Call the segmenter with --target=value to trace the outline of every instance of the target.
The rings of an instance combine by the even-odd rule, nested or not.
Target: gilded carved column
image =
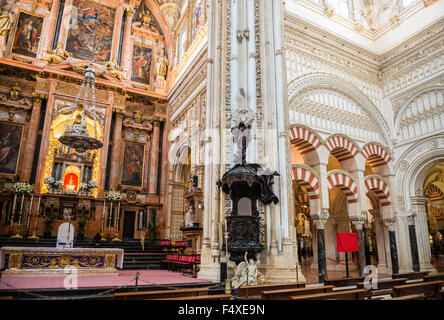
[[[129,8],[125,8],[125,11],[126,15],[124,15],[126,18],[124,30],[123,42],[122,47],[121,66],[126,70],[131,70],[131,31],[133,18],[135,13],[135,9]],[[130,78],[129,76],[128,74],[128,78]]]
[[[159,151],[160,133],[160,129],[161,121],[156,118],[152,120],[153,128],[151,147],[151,154],[149,170],[149,186],[148,191],[150,195],[155,195],[157,192],[158,167],[159,159]]]
[[[30,181],[33,162],[34,157],[37,138],[37,132],[40,118],[42,101],[42,96],[35,93],[34,97],[33,106],[27,134],[26,143],[26,153],[24,153],[24,157],[22,166],[21,179],[23,181]]]
[[[117,111],[116,116],[116,120],[115,122],[112,143],[110,171],[110,176],[109,185],[110,189],[116,189],[118,185],[119,181],[118,180],[119,176],[120,166],[121,143],[122,133],[123,113]]]

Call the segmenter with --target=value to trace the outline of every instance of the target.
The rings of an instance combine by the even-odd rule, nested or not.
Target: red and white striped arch
[[[293,173],[293,180],[303,186],[307,191],[309,195],[309,200],[319,199],[319,183],[318,179],[315,174],[303,167],[297,165],[293,165],[292,169]]]
[[[328,151],[340,161],[346,160],[354,157],[360,152],[357,146],[345,137],[338,135],[335,135],[328,137],[324,144]]]
[[[381,145],[374,143],[369,143],[364,146],[361,152],[366,161],[371,167],[375,167],[387,164],[392,160],[388,152]]]
[[[342,190],[345,194],[348,203],[354,203],[358,201],[357,192],[357,186],[353,179],[346,175],[342,173],[335,172],[328,175],[327,178],[329,186],[328,185],[329,190],[333,188],[333,187],[337,187]]]
[[[308,129],[303,127],[294,126],[290,128],[290,140],[291,144],[297,148],[301,154],[304,154],[318,149],[322,144],[318,136]]]
[[[386,183],[380,179],[378,178],[373,177],[365,179],[365,185],[367,189],[367,191],[372,190],[376,194],[380,201],[380,206],[382,207],[389,206],[391,205],[390,196],[390,191]]]

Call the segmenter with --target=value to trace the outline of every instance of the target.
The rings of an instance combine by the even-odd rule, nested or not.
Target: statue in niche
[[[110,74],[115,78],[119,80],[126,80],[123,67],[119,66],[117,63],[117,58],[113,58],[112,61],[107,62],[105,65],[105,66]]]
[[[11,11],[11,7],[9,4],[5,3],[2,8],[2,11],[0,17],[0,36],[4,36],[4,37],[8,35],[13,25],[14,21],[14,17],[12,12]]]
[[[162,46],[159,51],[159,55],[156,58],[156,76],[162,78],[160,79],[165,80],[167,72],[168,60],[166,56],[165,55],[165,50]]]
[[[52,50],[48,49],[46,54],[43,58],[42,56],[41,60],[46,61],[51,64],[58,64],[66,60],[67,59],[72,57],[72,54],[68,52],[63,48],[63,43],[58,41],[56,50]]]
[[[256,254],[256,262],[251,258],[248,262],[247,256],[248,252],[245,252],[244,261],[240,262],[237,267],[234,275],[231,281],[231,285],[235,290],[241,286],[252,285],[258,285],[258,279],[262,283],[266,282],[265,281],[263,274],[259,273],[257,268],[257,264],[260,263],[259,258],[259,254]]]
[[[194,207],[191,203],[186,213],[185,218],[185,227],[193,227],[194,223]]]

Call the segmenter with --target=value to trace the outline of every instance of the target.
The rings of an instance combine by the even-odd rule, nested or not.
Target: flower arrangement
[[[29,183],[25,182],[16,182],[15,184],[14,182],[12,189],[15,194],[30,194],[32,191],[32,187]]]
[[[92,180],[87,183],[88,187],[88,189],[93,189],[98,187],[98,185],[97,181],[93,180]]]
[[[81,184],[80,182],[80,186],[79,190],[89,191],[87,190],[89,190],[88,183],[82,182]]]
[[[106,192],[106,200],[116,202],[121,201],[123,198],[122,194],[119,191],[115,190],[110,190]]]
[[[52,186],[54,185],[55,181],[54,177],[50,176],[44,178],[44,183],[49,185]]]
[[[78,192],[74,190],[65,190],[64,189],[63,194],[67,195],[71,195],[73,196],[78,195]]]
[[[63,181],[61,180],[59,180],[55,182],[54,183],[53,185],[55,187],[53,188],[60,189],[63,187]]]

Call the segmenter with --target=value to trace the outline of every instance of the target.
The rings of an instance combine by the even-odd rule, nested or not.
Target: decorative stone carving
[[[173,2],[168,2],[163,4],[159,7],[164,16],[167,23],[169,29],[172,30],[174,29],[179,19],[180,15],[180,9],[178,4]]]
[[[162,80],[165,80],[165,78],[167,74],[168,59],[167,58],[165,55],[165,50],[162,46],[159,51],[159,54],[156,58],[156,77],[158,77]]]
[[[389,232],[390,231],[395,231],[396,221],[395,219],[383,219],[384,222]]]
[[[406,160],[401,160],[399,165],[399,169],[402,171],[407,171],[407,170],[409,167],[409,162]]]
[[[257,264],[260,263],[259,258],[259,254],[256,255],[256,263],[253,259],[247,260],[247,252],[245,252],[244,261],[240,262],[236,269],[235,273],[231,281],[232,288],[236,289],[241,286],[258,285],[258,275]]]
[[[407,223],[410,227],[410,225],[415,225],[415,218],[416,214],[415,213],[411,213],[405,216]]]
[[[9,4],[5,3],[2,8],[2,11],[0,17],[0,36],[6,37],[9,33],[13,25],[14,21],[14,16],[12,12],[11,11],[11,7]]]
[[[327,219],[313,219],[313,221],[315,225],[316,229],[324,229],[325,227],[325,225],[327,221]]]
[[[112,61],[107,62],[105,65],[105,68],[106,66],[108,72],[115,78],[119,80],[126,80],[125,74],[124,72],[124,68],[118,65],[117,62],[117,58],[113,58]]]
[[[67,59],[72,57],[72,54],[68,52],[63,48],[63,43],[58,41],[56,50],[52,50],[48,49],[46,54],[40,59],[47,62],[50,64],[59,64]]]

